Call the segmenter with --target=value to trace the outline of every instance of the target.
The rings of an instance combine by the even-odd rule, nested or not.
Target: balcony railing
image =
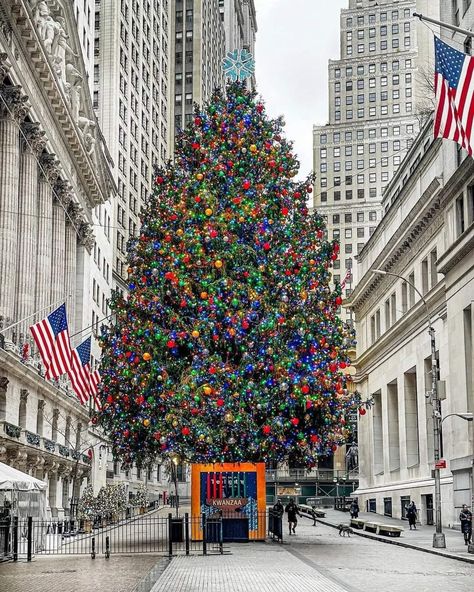
[[[20,438],[21,434],[21,427],[18,426],[7,422],[4,422],[3,426],[5,434],[11,438]]]
[[[270,469],[266,471],[266,476],[267,482],[288,481],[317,481],[334,482],[334,479],[341,482],[345,481],[358,480],[358,471],[350,471],[327,469],[315,469],[291,468],[282,468],[280,469]]]

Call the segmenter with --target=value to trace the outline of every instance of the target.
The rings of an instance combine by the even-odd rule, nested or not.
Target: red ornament
[[[266,242],[265,244],[264,242],[263,248],[265,251],[269,251],[271,247],[270,244],[271,243]]]
[[[329,369],[332,373],[336,372],[337,368],[337,364],[333,363],[330,363],[329,365]]]
[[[313,434],[310,437],[311,442],[315,443],[319,441],[319,439],[317,435]]]
[[[200,196],[196,196],[194,199],[194,200],[196,203],[200,203],[201,202],[201,198]]]
[[[281,210],[282,215],[286,216],[289,212],[288,208],[284,207]]]
[[[309,193],[312,193],[312,189],[313,190],[311,186],[307,186],[306,190],[308,194]]]
[[[244,320],[242,323],[242,328],[246,330],[249,328],[249,324],[247,320]]]
[[[183,427],[181,431],[182,435],[187,436],[190,434],[190,430],[189,427],[185,426],[186,427]]]
[[[218,234],[216,230],[211,230],[210,232],[210,236],[211,238],[215,238],[219,235]]]
[[[341,296],[337,296],[335,300],[336,305],[340,306],[342,303],[342,298]]]
[[[308,385],[304,384],[306,385],[303,385],[301,389],[302,393],[306,394],[309,393],[310,389]]]
[[[155,432],[153,436],[155,440],[159,440],[161,437],[161,436],[160,432]]]
[[[262,428],[263,433],[266,435],[270,434],[271,430],[271,427],[268,425],[264,425]]]
[[[248,190],[251,186],[251,184],[249,180],[244,180],[243,184],[242,185],[244,190]]]
[[[195,150],[199,150],[200,148],[200,144],[197,142],[193,142],[192,144],[192,148]]]
[[[301,197],[301,193],[299,192],[295,192],[294,197],[296,199],[300,199]]]
[[[259,103],[259,104],[256,105],[256,109],[258,113],[262,113],[264,109],[264,105]]]
[[[202,121],[203,120],[199,117],[196,117],[194,120],[195,125],[199,126],[200,124],[201,126]]]
[[[215,374],[217,370],[216,369],[214,366],[211,366],[209,369],[209,373],[211,374]]]
[[[360,407],[359,409],[359,413],[362,417],[363,416],[366,414],[366,409],[364,407]]]
[[[218,398],[216,402],[219,407],[222,407],[224,404],[224,400],[222,398]]]
[[[176,346],[176,342],[174,340],[170,339],[167,343],[167,347],[171,349],[175,347]]]
[[[156,180],[158,184],[162,184],[164,182],[164,178],[162,176],[158,176],[156,179]]]
[[[291,423],[295,426],[297,426],[299,423],[299,419],[295,417],[291,419]]]
[[[89,448],[87,454],[90,460],[91,458],[92,460],[93,454],[93,452],[92,448]]]

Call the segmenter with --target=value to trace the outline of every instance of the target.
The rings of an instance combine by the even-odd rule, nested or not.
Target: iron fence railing
[[[37,555],[90,555],[93,559],[98,555],[103,555],[107,558],[114,554],[153,553],[171,556],[179,554],[224,554],[224,543],[234,540],[248,540],[255,538],[263,539],[267,536],[282,541],[282,518],[271,511],[268,512],[255,512],[250,516],[243,516],[219,512],[211,515],[191,516],[187,513],[182,516],[148,514],[125,517],[114,515],[102,516],[100,521],[86,520],[65,520],[60,523],[29,518],[21,519],[14,517],[0,521],[0,559],[13,559],[24,558],[28,560]]]

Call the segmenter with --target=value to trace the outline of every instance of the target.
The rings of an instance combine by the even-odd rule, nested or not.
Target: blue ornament
[[[223,67],[225,75],[233,81],[242,81],[252,76],[255,70],[255,62],[252,55],[245,49],[237,49],[231,52],[228,52],[223,61]]]

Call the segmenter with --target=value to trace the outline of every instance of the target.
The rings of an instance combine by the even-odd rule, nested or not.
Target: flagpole
[[[4,328],[0,328],[0,334],[20,324],[29,319],[34,317],[38,314],[56,305],[61,302],[67,301],[71,297],[71,293],[69,295],[61,297],[61,298],[54,302],[35,312],[10,325]]]
[[[420,21],[424,21],[429,22],[462,34],[470,37],[474,37],[474,32],[469,30],[458,27],[454,25],[425,16],[419,13],[414,12],[412,16],[419,18]]]

